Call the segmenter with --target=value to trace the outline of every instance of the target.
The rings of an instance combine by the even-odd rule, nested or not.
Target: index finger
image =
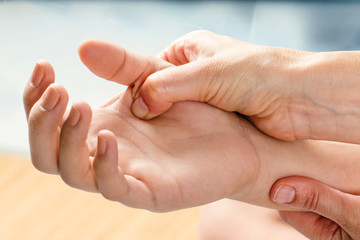
[[[92,72],[100,77],[122,84],[130,86],[133,85],[137,87],[142,84],[149,75],[162,69],[172,66],[171,64],[159,58],[152,56],[131,51],[124,48],[113,43],[99,40],[87,40],[79,46],[79,55],[81,60],[87,67]]]

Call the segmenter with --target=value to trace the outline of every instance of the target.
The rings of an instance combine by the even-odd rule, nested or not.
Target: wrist
[[[239,189],[232,195],[228,198],[241,201],[261,206],[278,209],[280,206],[272,202],[269,196],[270,189],[275,181],[284,177],[296,175],[303,176],[316,176],[316,171],[318,171],[320,166],[317,163],[311,147],[311,141],[301,141],[289,142],[278,140],[256,131],[249,133],[249,137],[254,146],[257,150],[257,154],[259,161],[259,168],[256,176],[251,179],[252,181],[248,183],[248,187]]]
[[[308,151],[300,151],[304,149],[304,145],[305,141],[290,142],[280,141],[265,135],[255,130],[251,132],[248,136],[256,150],[257,156],[259,160],[259,168],[255,176],[247,183],[246,188],[242,187],[229,196],[228,198],[270,208],[279,208],[279,206],[271,201],[269,197],[269,192],[272,186],[275,181],[286,176],[299,175],[307,176],[303,170],[302,163],[296,160],[299,152],[305,159],[309,159]]]
[[[249,184],[250,188],[240,189],[233,195],[228,198],[266,207],[285,210],[289,208],[274,203],[269,196],[272,185],[278,180],[285,177],[294,176],[301,176],[311,178],[326,184],[341,191],[353,194],[359,194],[360,190],[358,183],[360,178],[356,171],[360,166],[359,157],[360,159],[360,149],[358,145],[335,142],[319,141],[308,140],[304,141],[287,142],[277,140],[259,133],[251,136],[253,144],[258,148],[257,154],[259,159],[259,170],[255,178]],[[347,161],[338,160],[343,158]]]

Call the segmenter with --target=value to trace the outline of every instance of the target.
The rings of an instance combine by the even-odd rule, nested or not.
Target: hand
[[[133,207],[144,208],[155,211],[166,211],[199,205],[237,194],[241,191],[250,191],[259,170],[259,160],[249,133],[256,130],[246,121],[234,114],[225,112],[202,103],[186,102],[176,104],[166,113],[155,119],[147,121],[141,120],[133,116],[130,109],[133,101],[130,88],[124,93],[114,98],[100,108],[92,109],[84,102],[74,104],[69,114],[65,114],[68,96],[64,88],[54,83],[54,71],[48,62],[39,62],[24,92],[24,104],[28,119],[31,156],[34,166],[41,171],[60,175],[65,182],[75,188],[102,193],[108,199],[118,201]],[[138,77],[136,73],[140,64],[126,65],[126,69],[119,71],[117,77],[130,81]],[[137,61],[138,55],[134,55],[128,61]],[[135,70],[129,69],[130,65]]]
[[[293,208],[299,212],[289,211],[280,211],[280,216],[288,223],[309,238],[315,240],[320,239],[339,240],[360,239],[360,197],[341,192],[317,181],[308,178],[300,177],[289,177],[277,181],[273,186],[270,195],[273,201],[285,206]]]
[[[307,52],[283,48],[256,45],[247,43],[228,37],[205,31],[197,31],[188,34],[175,41],[159,55],[165,60],[177,66],[158,71],[148,77],[135,96],[136,100],[132,108],[135,115],[141,118],[150,119],[169,109],[173,102],[188,100],[201,101],[227,111],[235,111],[248,117],[258,129],[276,138],[284,140],[311,139],[331,140],[355,143],[360,143],[360,136],[355,130],[360,124],[360,97],[359,93],[360,89],[359,73],[360,51],[332,52]]]
[[[206,31],[197,31],[188,34],[175,41],[159,55],[165,60],[177,66],[158,71],[148,77],[135,96],[136,100],[132,108],[135,115],[141,118],[150,119],[161,114],[171,107],[172,103],[185,100],[191,100],[205,102],[218,108],[228,111],[235,111],[244,115],[250,116],[250,120],[262,131],[277,138],[285,140],[293,140],[303,138],[298,130],[293,127],[297,118],[292,118],[289,108],[291,103],[290,98],[294,91],[292,83],[285,77],[285,67],[308,56],[310,53],[281,48],[261,46],[244,42],[228,37],[219,35]]]

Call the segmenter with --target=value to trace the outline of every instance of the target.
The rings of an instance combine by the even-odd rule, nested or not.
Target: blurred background
[[[56,81],[66,87],[70,95],[70,104],[76,100],[84,100],[93,105],[99,105],[125,87],[96,78],[82,65],[77,55],[77,46],[86,39],[95,38],[114,42],[132,50],[152,55],[156,54],[177,38],[191,31],[204,29],[253,43],[314,51],[360,50],[360,1],[253,1],[0,1],[0,153],[0,189],[3,208],[0,212],[9,211],[1,224],[0,239],[68,239],[75,230],[67,229],[69,235],[65,235],[58,222],[54,222],[48,235],[35,235],[39,238],[27,238],[16,234],[18,224],[27,224],[32,219],[25,215],[37,215],[38,209],[31,213],[30,208],[35,208],[45,204],[44,198],[51,196],[55,199],[61,199],[65,196],[78,196],[76,191],[63,189],[60,195],[52,195],[48,191],[52,191],[53,185],[40,187],[22,196],[24,186],[31,183],[40,186],[48,181],[62,189],[62,184],[53,178],[34,173],[30,165],[13,165],[19,157],[14,153],[23,153],[23,159],[28,159],[27,127],[22,105],[22,91],[38,59],[47,59],[53,64],[56,74]],[[16,208],[23,203],[17,198],[32,199],[33,203],[15,217],[11,208]],[[55,210],[31,225],[25,234],[30,234],[35,225],[48,223],[48,217],[59,213]],[[191,234],[184,239],[192,239],[196,231],[195,221],[190,222]],[[14,181],[27,174],[31,174],[17,185],[18,191],[14,193]],[[93,197],[80,195],[81,201],[92,201]],[[111,239],[99,237],[88,238],[79,237],[76,239]],[[97,199],[93,204],[107,204]],[[75,207],[68,207],[69,217]],[[59,202],[53,206],[57,210],[62,203]],[[196,211],[182,217],[186,217],[196,215]],[[78,222],[90,217],[85,214]],[[120,239],[136,239],[130,234],[128,238]],[[30,198],[35,194],[37,198]],[[8,205],[3,203],[8,200]]]

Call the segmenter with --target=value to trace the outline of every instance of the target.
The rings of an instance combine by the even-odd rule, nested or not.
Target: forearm
[[[285,142],[279,141],[272,139],[258,139],[258,144],[265,147],[258,153],[261,160],[261,165],[257,180],[249,192],[243,193],[233,198],[235,199],[266,207],[275,208],[279,208],[279,205],[274,204],[269,198],[269,194],[272,184],[279,179],[288,176],[304,176],[318,180],[330,186],[345,192],[356,194],[360,194],[360,175],[357,173],[360,168],[360,146],[349,144],[333,142],[308,140],[307,141]]]
[[[284,72],[289,81],[289,110],[290,118],[293,119],[293,126],[297,131],[301,138],[322,139],[348,142],[355,143],[360,143],[360,82],[360,51],[354,51],[350,52],[335,52],[313,53],[305,54],[287,66]]]

